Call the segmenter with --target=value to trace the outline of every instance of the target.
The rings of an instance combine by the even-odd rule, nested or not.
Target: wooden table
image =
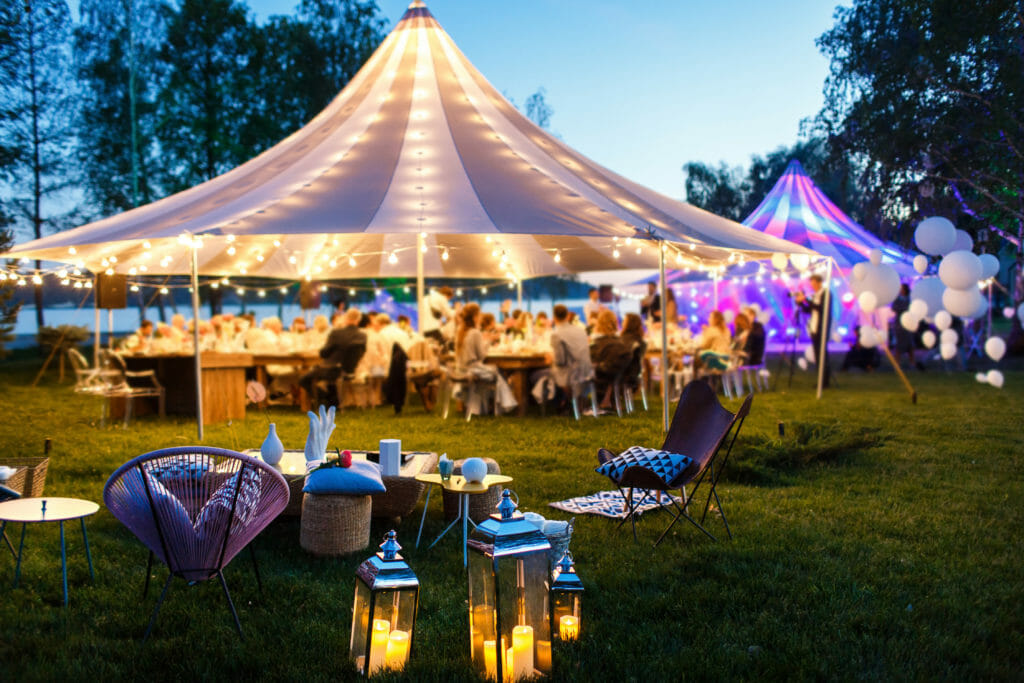
[[[462,521],[462,542],[464,567],[468,566],[468,558],[466,546],[468,535],[468,524],[473,523],[474,528],[478,525],[469,518],[469,495],[486,493],[492,485],[509,483],[513,481],[513,477],[497,474],[487,474],[481,482],[468,482],[462,475],[454,475],[444,481],[439,473],[417,474],[415,480],[432,486],[428,490],[416,543],[418,548],[431,492],[433,485],[439,485],[445,490],[458,494],[460,497],[459,514],[430,545],[428,549],[433,547],[457,522]]]
[[[76,519],[80,520],[83,538],[90,576],[94,581],[94,572],[84,518],[96,513],[99,508],[98,504],[90,501],[70,498],[46,497],[42,498],[21,498],[0,503],[0,535],[2,535],[8,522],[22,523],[22,530],[15,569],[14,588],[19,584],[21,563],[27,524],[32,523],[58,522],[60,529],[60,542],[62,571],[63,603],[66,608],[68,601],[67,564],[64,522]]]
[[[253,355],[248,353],[222,353],[209,351],[200,353],[201,367],[203,412],[202,419],[204,424],[214,423],[237,419],[244,419],[246,409],[245,370],[253,366]],[[123,356],[129,370],[153,370],[166,392],[166,413],[171,414],[196,416],[194,356],[183,354]]]
[[[546,353],[528,353],[522,354],[509,353],[507,354],[488,354],[484,362],[494,366],[508,375],[509,384],[518,403],[517,414],[523,417],[526,413],[529,394],[529,376],[532,371],[549,367],[551,363]]]
[[[321,360],[318,350],[305,350],[281,354],[253,353],[252,360],[256,373],[256,380],[267,389],[267,398],[258,404],[261,409],[267,406],[270,392],[269,377],[266,368],[270,365],[285,365],[301,370],[314,367],[320,364]]]

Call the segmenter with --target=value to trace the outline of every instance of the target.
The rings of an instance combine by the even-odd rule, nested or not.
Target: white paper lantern
[[[982,273],[980,279],[984,280],[990,278],[997,276],[1000,270],[1000,263],[997,257],[991,254],[982,254],[978,257],[982,268]]]
[[[809,362],[814,362],[815,356],[815,351],[812,344],[805,347],[803,357]]]
[[[898,273],[888,264],[875,265],[864,262],[865,270],[864,280],[851,282],[851,289],[859,296],[862,292],[870,291],[876,295],[876,306],[884,306],[889,304],[898,296],[901,283]]]
[[[927,315],[933,316],[943,308],[942,301],[942,296],[945,286],[938,277],[933,276],[921,278],[912,285],[911,292],[911,300],[923,300],[927,306]]]
[[[988,383],[987,373],[983,372],[978,372],[975,377],[977,382],[984,384]]]
[[[934,347],[936,342],[936,337],[935,333],[931,330],[926,330],[922,335],[922,342],[926,348],[930,349]]]
[[[939,268],[939,278],[948,287],[963,290],[971,287],[975,287],[982,276],[982,265],[980,260],[973,252],[960,250],[951,252],[942,259]]]
[[[915,332],[918,328],[921,320],[912,312],[908,310],[901,314],[899,320],[901,326],[908,331]]]
[[[965,231],[958,229],[956,231],[956,237],[953,249],[954,251],[961,250],[971,251],[973,249],[974,243],[970,235]]]
[[[955,344],[940,344],[940,352],[942,359],[946,360],[950,360],[954,358],[957,354],[957,348]]]
[[[810,262],[810,256],[807,254],[792,254],[789,258],[790,261],[796,269],[802,271],[808,269]]]
[[[864,262],[854,264],[852,270],[852,274],[854,279],[858,281],[863,281],[867,273],[867,266],[868,264]]]
[[[802,357],[797,360],[798,367],[802,370],[807,370],[808,366],[808,362],[806,358]]]
[[[935,326],[940,330],[944,330],[950,327],[952,321],[952,317],[948,311],[940,310],[934,317]]]
[[[959,342],[959,335],[954,329],[948,328],[942,331],[940,335],[940,343],[944,345],[950,344],[955,345]]]
[[[915,243],[920,250],[926,254],[936,256],[942,255],[952,250],[956,242],[956,228],[949,220],[943,217],[931,217],[923,220],[916,229],[914,235]]]
[[[735,312],[730,309],[723,311],[723,317],[726,323],[730,324],[734,321],[735,317]]]
[[[910,303],[908,312],[912,313],[915,318],[922,319],[927,315],[929,309],[927,302],[922,299],[913,299]]]
[[[757,316],[757,320],[763,325],[767,325],[771,319],[771,313],[767,311],[761,313]]]
[[[977,318],[987,310],[987,302],[976,287],[971,287],[967,289],[959,289],[947,288],[943,294],[943,307],[953,315],[966,318]]]
[[[787,268],[789,260],[787,255],[783,253],[774,253],[771,257],[771,262],[772,266],[779,270],[784,270]]]
[[[462,466],[462,474],[468,483],[481,483],[487,474],[487,465],[483,460],[477,457],[473,457],[465,460]]]
[[[994,361],[998,362],[1004,357],[1006,350],[1006,343],[1002,338],[993,336],[986,340],[984,348],[987,355]]]
[[[1014,318],[1015,312],[1012,306],[1004,307],[1002,311],[1005,318],[1010,319]]]
[[[1024,303],[1022,303],[1017,307],[1016,311],[1019,319],[1024,320]]]
[[[861,310],[866,313],[871,313],[876,309],[878,302],[877,295],[871,291],[863,291],[858,297],[858,304]]]
[[[1001,388],[1004,383],[1004,377],[1001,371],[997,370],[990,370],[987,374],[987,379],[989,384],[997,388]]]
[[[920,274],[924,274],[927,270],[929,264],[927,256],[919,255],[915,256],[913,260],[913,266],[916,272]]]
[[[872,265],[879,265],[882,261],[883,255],[881,249],[875,248],[870,250],[869,255],[869,259]]]
[[[860,345],[866,348],[872,348],[879,345],[880,341],[878,332],[873,327],[867,326],[861,326],[859,333],[859,341]]]

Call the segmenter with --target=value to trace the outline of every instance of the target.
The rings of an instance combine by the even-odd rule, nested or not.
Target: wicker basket
[[[492,513],[496,512],[496,508],[501,499],[503,485],[495,485],[490,487],[486,493],[477,494],[469,496],[469,517],[474,523],[479,523],[487,519]],[[446,522],[451,522],[458,518],[460,498],[459,494],[443,490],[443,500],[444,514]],[[501,474],[500,467],[496,461],[490,458],[481,458],[487,464],[487,474]],[[455,460],[453,474],[461,475],[464,459]]]
[[[372,495],[372,516],[380,518],[399,518],[406,517],[412,513],[428,484],[416,481],[414,475],[430,472],[435,469],[437,462],[437,453],[431,453],[422,459],[422,465],[419,471],[406,476],[383,476],[382,480],[386,488],[386,492]]]
[[[43,495],[44,488],[49,459],[48,457],[18,457],[14,458],[0,458],[0,464],[20,469],[4,485],[19,492],[24,497],[39,497]],[[24,480],[20,488],[11,483],[19,478],[19,476],[24,476]]]
[[[300,544],[303,549],[315,555],[342,555],[359,551],[369,547],[371,510],[372,506],[371,496],[354,496],[330,494],[322,495],[306,493],[303,497],[300,530]]]
[[[25,487],[26,478],[27,472],[27,468],[16,468],[14,473],[7,480],[0,480],[0,485],[4,486],[14,491],[19,494],[21,494]]]

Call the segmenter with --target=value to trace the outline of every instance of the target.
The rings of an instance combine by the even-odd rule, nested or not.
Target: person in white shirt
[[[438,342],[444,345],[445,339],[441,329],[448,323],[454,323],[455,313],[449,303],[455,292],[449,287],[444,286],[437,289],[432,288],[424,298],[424,313],[423,318],[420,322],[420,332],[426,337],[434,338]]]
[[[584,305],[583,310],[585,323],[588,328],[592,328],[596,321],[598,315],[604,307],[599,300],[599,293],[597,289],[591,288],[588,293],[589,299]]]

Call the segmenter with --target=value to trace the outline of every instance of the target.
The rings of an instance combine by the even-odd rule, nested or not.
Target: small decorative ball
[[[487,465],[482,459],[474,457],[465,460],[462,466],[462,473],[467,482],[474,483],[481,483],[487,474]]]
[[[344,450],[341,454],[339,461],[341,467],[345,468],[349,468],[352,464],[352,454],[350,450]]]

